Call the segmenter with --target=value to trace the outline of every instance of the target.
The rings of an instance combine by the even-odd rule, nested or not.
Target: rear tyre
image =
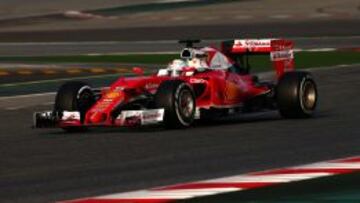
[[[155,96],[155,103],[158,108],[164,108],[165,112],[164,113],[164,121],[165,127],[170,128],[181,128],[190,126],[194,120],[196,108],[195,100],[195,96],[192,88],[186,83],[180,80],[171,80],[162,82],[160,85]]]
[[[276,88],[276,99],[280,114],[286,118],[303,118],[310,117],[313,115],[317,105],[318,94],[317,93],[317,86],[310,73],[304,72],[286,72],[280,79]]]
[[[71,81],[73,82],[68,82],[62,85],[59,89],[56,96],[54,108],[55,112],[71,111],[79,111],[80,113],[81,122],[84,122],[85,116],[86,113],[95,102],[95,97],[93,92],[91,88],[88,84],[82,82],[76,81]],[[88,130],[86,127],[67,127],[63,130],[70,132],[76,132]]]

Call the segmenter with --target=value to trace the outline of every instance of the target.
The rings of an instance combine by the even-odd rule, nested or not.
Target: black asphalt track
[[[0,202],[48,202],[145,188],[188,181],[225,176],[248,172],[333,159],[360,154],[360,105],[360,66],[332,69],[325,69],[313,72],[318,83],[320,97],[318,111],[315,118],[288,120],[283,119],[275,112],[233,118],[210,124],[198,124],[188,129],[176,130],[166,130],[158,126],[130,129],[94,129],[86,133],[65,134],[59,129],[31,129],[32,112],[51,108],[51,106],[37,106],[10,110],[0,109]],[[22,104],[20,99],[17,103]]]

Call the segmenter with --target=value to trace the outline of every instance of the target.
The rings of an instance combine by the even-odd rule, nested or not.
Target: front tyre
[[[155,96],[155,103],[158,108],[164,108],[165,111],[164,116],[164,121],[165,127],[170,128],[177,128],[188,127],[193,123],[195,115],[196,108],[195,97],[192,87],[186,83],[180,80],[171,80],[162,82],[160,85]]]
[[[310,73],[306,72],[286,72],[280,79],[276,88],[276,99],[280,114],[286,118],[303,118],[310,117],[313,115],[317,105],[318,96],[316,84],[312,77]]]
[[[59,89],[56,96],[54,108],[55,112],[72,111],[76,111],[80,112],[81,122],[84,122],[85,116],[86,113],[95,102],[95,97],[93,92],[91,88],[88,84],[82,82],[76,81],[71,81],[73,82],[68,82],[62,85]],[[66,130],[64,131],[73,132],[83,131],[87,129],[84,127],[67,127],[62,129]]]

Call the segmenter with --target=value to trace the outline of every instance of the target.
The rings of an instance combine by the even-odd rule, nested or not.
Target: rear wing
[[[294,45],[292,41],[283,39],[234,39],[236,40],[222,41],[222,52],[229,56],[235,56],[256,55],[269,54],[272,65],[276,72],[278,78],[282,76],[285,71],[294,71],[294,53],[293,51]]]

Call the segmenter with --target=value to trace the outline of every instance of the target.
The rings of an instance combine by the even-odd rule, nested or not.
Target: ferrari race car
[[[84,82],[77,81],[67,82],[60,87],[57,93],[53,110],[34,113],[34,124],[35,128],[58,127],[68,131],[76,131],[85,129],[89,127],[104,127],[133,126],[161,123],[168,128],[178,128],[190,126],[196,119],[208,120],[237,113],[242,114],[270,110],[278,110],[284,118],[304,118],[312,116],[315,110],[317,102],[317,88],[314,80],[310,73],[294,70],[294,63],[293,42],[285,39],[241,39],[221,42],[221,49],[210,47],[194,47],[200,40],[191,40],[179,41],[187,46],[180,52],[180,58],[174,60],[165,68],[150,76],[143,76],[141,68],[134,68],[135,77],[121,77],[108,87],[94,89]],[[251,74],[247,59],[248,55],[268,54],[276,75],[272,81],[260,81],[257,76]]]

